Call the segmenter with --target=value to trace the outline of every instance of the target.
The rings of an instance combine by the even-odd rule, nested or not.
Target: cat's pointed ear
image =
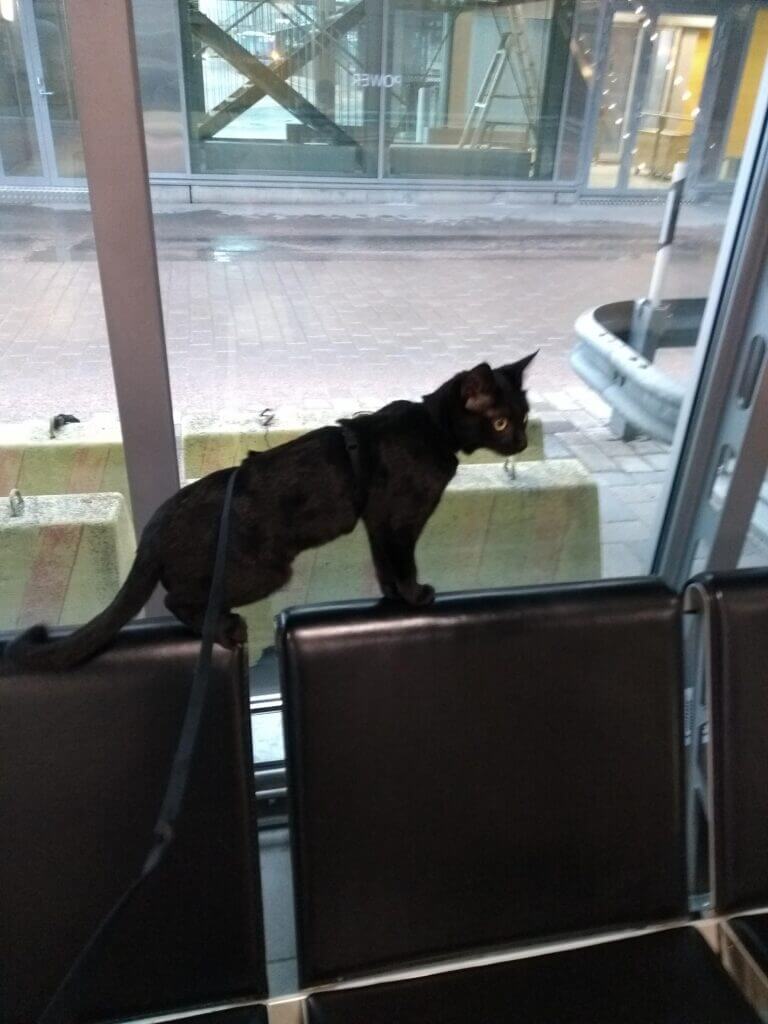
[[[529,355],[513,363],[500,367],[499,372],[503,373],[512,384],[518,388],[522,388],[524,372],[537,355],[539,350],[537,350]]]
[[[483,363],[466,372],[461,385],[461,395],[465,408],[469,411],[475,413],[483,413],[494,404],[496,393],[496,386],[491,368],[487,363]]]

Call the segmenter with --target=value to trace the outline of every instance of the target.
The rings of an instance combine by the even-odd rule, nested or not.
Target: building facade
[[[489,188],[582,195],[636,197],[664,191],[677,161],[689,161],[689,195],[727,192],[735,181],[768,48],[768,3],[749,0],[531,0],[511,4],[485,0],[133,0],[150,172],[156,184],[304,183],[385,188]],[[6,189],[83,185],[84,168],[73,85],[64,0],[0,0],[0,185]]]

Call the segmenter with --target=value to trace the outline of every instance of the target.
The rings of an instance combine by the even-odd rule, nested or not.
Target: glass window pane
[[[632,150],[630,185],[636,188],[656,188],[671,179],[675,163],[687,160],[701,110],[702,93],[707,73],[717,19],[708,16],[668,15],[658,19],[649,38],[653,45],[649,75],[638,128]]]
[[[741,555],[738,568],[768,568],[768,476],[761,489],[753,514],[750,526]]]
[[[63,178],[84,177],[85,171],[82,146],[74,90],[66,11],[64,0],[33,0],[34,20],[39,47],[42,72],[42,84],[45,94],[58,176]]]
[[[593,154],[589,177],[589,185],[593,188],[612,188],[618,185],[623,153],[629,140],[627,129],[631,112],[633,92],[637,78],[643,39],[642,19],[640,15],[622,12],[614,15],[611,27],[607,65],[600,87],[599,114],[595,136]]]
[[[379,0],[323,0],[312,4],[275,0],[259,4],[244,0],[202,0],[182,4],[185,73],[192,145],[193,170],[211,173],[291,173],[301,175],[375,175],[380,102],[381,26]]]
[[[582,150],[589,97],[594,83],[597,54],[598,34],[601,12],[601,0],[582,0],[577,6],[577,13],[571,43],[571,57],[559,157],[558,180],[568,181],[577,179],[579,172],[579,160]]]
[[[743,155],[746,138],[768,50],[768,10],[759,10],[756,15],[743,67],[740,84],[732,110],[729,130],[721,156],[719,177],[725,181],[734,181]]]
[[[463,189],[467,182],[487,176],[488,159],[509,160],[510,147],[480,144],[467,148],[478,164],[441,165],[440,190],[399,188],[394,201],[370,202],[377,185],[369,182],[363,194],[324,192],[322,205],[308,205],[317,193],[294,186],[299,203],[276,202],[239,212],[231,205],[162,216],[158,228],[172,385],[188,480],[237,460],[250,448],[272,448],[317,426],[403,398],[418,399],[455,374],[485,360],[496,366],[540,349],[528,375],[532,419],[528,449],[513,466],[490,452],[467,459],[416,551],[422,577],[443,590],[646,573],[650,567],[665,486],[672,471],[671,440],[696,364],[698,331],[728,210],[726,204],[684,204],[659,295],[648,323],[636,319],[634,304],[648,295],[664,212],[665,173],[646,177],[662,195],[641,204],[601,204],[546,194],[535,203],[496,202],[497,192]],[[555,79],[570,121],[558,130],[572,167],[595,146],[594,129],[583,122],[589,90],[616,86],[625,109],[664,110],[693,119],[693,102],[712,80],[713,15],[667,15],[650,30],[639,18],[601,19],[602,5],[584,4]],[[500,37],[494,17],[474,6],[455,11],[401,3],[390,6],[386,33],[384,172],[393,176],[397,160],[411,160],[412,178],[427,181],[425,168],[431,159],[470,161],[446,132],[467,120],[438,119],[451,109],[460,80],[479,89],[494,55],[485,44]],[[273,614],[288,603],[376,595],[377,585],[365,536],[360,531],[325,548],[298,555],[291,584],[248,611],[254,659],[266,674],[262,651],[271,644]],[[631,408],[618,399],[614,375],[601,375],[595,342],[611,333],[627,367],[643,367]],[[628,155],[603,113],[596,169]],[[629,87],[641,30],[647,33],[643,72]],[[674,79],[685,71],[689,87],[697,66],[704,77],[688,97]],[[531,2],[524,20],[545,21],[552,8]],[[539,25],[541,46],[551,55],[552,28]],[[526,156],[529,175],[543,164],[535,147]],[[615,44],[615,62],[597,61]],[[463,51],[452,45],[463,32],[469,39]],[[474,37],[485,39],[484,49],[472,50]]]
[[[0,206],[0,517],[0,630],[23,628],[42,622],[51,625],[77,625],[95,616],[112,600],[131,567],[135,542],[108,343],[89,210],[71,203],[55,211],[39,204]]]
[[[391,86],[386,89],[387,111],[386,172],[396,178],[503,178],[509,180],[547,180],[552,179],[566,73],[573,5],[560,5],[560,18],[553,18],[553,2],[492,5],[477,3],[455,6],[405,0],[391,5]]]
[[[149,170],[155,173],[182,173],[186,171],[186,119],[182,111],[181,54],[179,45],[177,3],[173,0],[133,0],[133,11]]]
[[[15,0],[4,0],[0,6],[0,175],[34,177],[42,175],[42,167],[30,92],[30,84],[22,38],[20,14]]]
[[[30,0],[24,10],[29,14],[28,53],[22,51],[21,13],[16,0],[5,0],[0,15],[0,170],[8,175],[42,176],[43,171],[30,98],[30,80],[42,96],[41,119],[44,145],[51,145],[49,177],[63,179],[82,178],[85,174],[72,71],[65,0]],[[186,123],[181,107],[180,55],[175,0],[134,0],[134,15],[149,167],[153,173],[183,173],[186,169]]]

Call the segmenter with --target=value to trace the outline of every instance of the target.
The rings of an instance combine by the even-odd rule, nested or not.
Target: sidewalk
[[[482,211],[438,208],[377,209],[377,217],[356,209],[319,212],[303,206],[272,210],[239,206],[159,208],[156,227],[175,417],[211,412],[231,416],[283,405],[311,407],[329,417],[426,392],[454,373],[484,360],[499,364],[539,348],[529,381],[533,413],[545,420],[547,455],[578,457],[600,485],[605,575],[645,573],[669,457],[663,446],[645,440],[625,445],[609,435],[607,407],[573,374],[568,361],[576,316],[590,306],[643,295],[649,279],[662,212],[661,206],[616,207],[531,205],[515,208],[486,205]],[[82,418],[116,409],[89,213],[81,208],[0,207],[0,423],[70,412]],[[706,295],[722,230],[723,208],[685,207],[666,289],[668,297]],[[684,381],[691,366],[692,350],[665,350],[658,365]]]
[[[541,352],[531,386],[559,389],[576,383],[568,363],[574,318],[589,306],[642,294],[649,279],[662,209],[658,207],[531,206],[503,210],[504,220],[473,219],[455,208],[453,222],[428,208],[370,218],[352,210],[318,216],[295,206],[291,214],[237,206],[161,208],[156,220],[169,355],[176,415],[310,402],[330,409],[370,407],[396,397],[418,395],[457,370],[483,360],[507,360],[538,347]],[[116,409],[89,213],[78,208],[0,207],[0,354],[5,368],[0,385],[0,422],[47,414],[63,402],[77,415]],[[669,296],[705,294],[717,250],[723,210],[693,207],[685,209],[668,285]],[[664,352],[672,372],[684,375],[687,359]]]

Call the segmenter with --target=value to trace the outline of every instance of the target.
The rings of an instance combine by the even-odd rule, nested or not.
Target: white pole
[[[663,281],[668,266],[687,175],[687,162],[677,162],[674,166],[671,186],[668,195],[664,221],[662,226],[658,248],[646,301],[653,308],[657,307],[661,301]]]
[[[426,121],[426,98],[427,86],[421,86],[418,90],[417,97],[415,140],[418,144],[426,142],[426,134],[427,130]]]

